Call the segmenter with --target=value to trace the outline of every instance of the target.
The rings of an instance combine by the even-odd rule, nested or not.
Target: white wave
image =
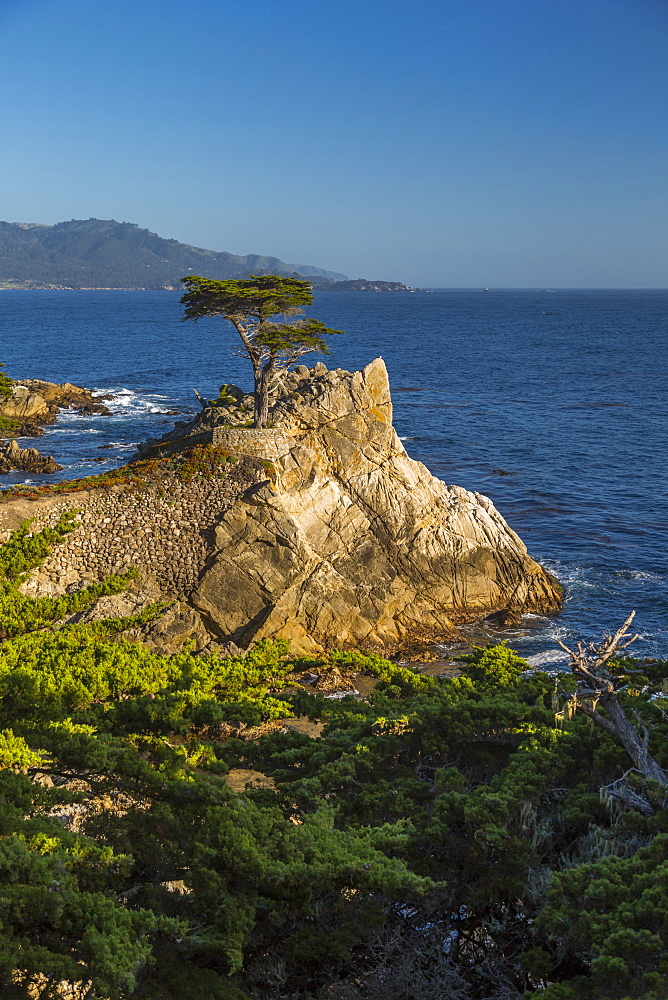
[[[568,588],[580,587],[593,588],[601,586],[601,583],[593,580],[589,577],[590,570],[584,567],[571,565],[557,561],[542,560],[542,565],[559,580],[561,584]]]
[[[560,664],[567,663],[569,658],[566,653],[561,650],[549,650],[524,657],[531,666],[536,668],[548,666],[553,666]]]
[[[44,436],[57,437],[60,435],[78,435],[99,434],[103,433],[103,429],[93,428],[75,428],[71,429],[58,427],[55,427],[46,431]]]
[[[661,574],[637,570],[622,570],[614,572],[614,577],[634,581],[661,581],[665,578]]]
[[[97,396],[110,394],[115,396],[128,395],[137,395],[134,390],[123,387],[118,388],[112,387],[98,387],[91,389],[91,393]],[[173,397],[168,395],[159,393],[147,393],[146,395],[156,399],[169,399]]]
[[[172,397],[161,393],[145,393],[141,394],[125,387],[101,389],[93,390],[97,393],[110,394],[115,398],[104,401],[113,416],[137,416],[163,413],[167,404],[171,408],[176,405]]]

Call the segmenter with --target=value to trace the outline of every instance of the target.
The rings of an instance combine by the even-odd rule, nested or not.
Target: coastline
[[[68,481],[35,490],[35,497],[50,493],[63,498],[56,505],[18,496],[21,511],[32,502],[36,515],[85,506],[84,526],[63,543],[55,562],[45,562],[45,577],[35,578],[36,595],[57,596],[71,586],[137,565],[143,576],[161,581],[166,594],[188,603],[201,617],[211,635],[245,649],[264,639],[290,639],[293,649],[305,653],[331,646],[395,651],[403,646],[425,647],[458,637],[457,624],[503,612],[499,622],[516,622],[523,612],[554,612],[561,606],[559,585],[535,563],[487,498],[437,481],[424,466],[410,459],[394,431],[388,374],[380,358],[360,372],[329,371],[322,363],[287,374],[270,408],[271,432],[245,429],[253,399],[240,393],[224,406],[211,406],[160,439],[148,441],[129,465],[92,481],[82,480],[71,486],[88,497],[68,500]],[[4,519],[11,518],[14,495],[3,502]],[[270,452],[263,438],[272,437]]]
[[[395,390],[411,386],[420,392],[394,392],[394,421],[410,455],[424,463],[439,479],[488,496],[536,557],[567,586],[567,601],[559,618],[530,618],[506,632],[514,648],[533,662],[558,665],[565,661],[554,640],[570,643],[601,632],[636,607],[642,635],[638,655],[666,656],[668,637],[663,609],[668,596],[666,470],[656,462],[668,416],[665,400],[665,293],[559,292],[550,295],[504,292],[494,296],[465,291],[427,296],[319,295],[318,308],[329,325],[349,331],[336,342],[336,363],[351,369],[373,351],[385,356]],[[120,394],[110,417],[81,417],[67,413],[48,429],[37,445],[67,467],[49,482],[110,471],[126,463],[135,442],[159,435],[194,408],[193,383],[204,395],[215,396],[222,381],[246,385],[244,370],[230,355],[226,332],[212,321],[191,331],[178,322],[177,296],[145,292],[69,295],[45,293],[3,297],[4,357],[10,371],[60,381],[66,379]],[[422,365],[411,351],[418,330],[429,362]],[[497,636],[473,633],[472,642],[494,641]],[[620,477],[615,455],[625,455],[625,474]],[[575,357],[584,359],[573,378],[570,374]],[[172,408],[185,411],[182,417],[165,415]],[[623,386],[614,372],[627,371]],[[601,402],[617,402],[625,406],[600,407]],[[27,476],[8,478],[21,485]],[[588,330],[584,344],[578,330]],[[624,332],[611,339],[608,330]]]

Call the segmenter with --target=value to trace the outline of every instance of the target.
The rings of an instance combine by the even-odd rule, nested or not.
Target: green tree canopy
[[[220,316],[234,326],[242,342],[240,353],[250,359],[254,376],[254,425],[261,428],[267,425],[269,392],[277,375],[286,370],[305,354],[316,352],[331,354],[324,337],[343,332],[329,328],[319,320],[302,316],[302,308],[313,302],[311,282],[275,275],[251,276],[247,279],[214,280],[192,275],[181,279],[187,290],[180,300],[185,307],[183,320],[197,320],[207,317]],[[284,320],[300,316],[293,322],[274,322],[276,316]]]

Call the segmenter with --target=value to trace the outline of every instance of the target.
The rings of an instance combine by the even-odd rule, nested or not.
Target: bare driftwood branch
[[[629,635],[629,628],[635,616],[634,610],[613,635],[605,635],[600,645],[578,642],[576,651],[571,649],[559,640],[558,644],[571,658],[571,670],[578,682],[574,698],[575,707],[593,720],[595,724],[613,736],[624,748],[636,768],[643,776],[668,787],[668,776],[649,752],[650,729],[635,711],[635,724],[629,718],[619,702],[617,695],[625,686],[624,678],[614,676],[604,668],[607,663],[639,638],[639,634]]]

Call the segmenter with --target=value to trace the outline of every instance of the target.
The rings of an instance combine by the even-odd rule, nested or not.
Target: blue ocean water
[[[563,613],[554,620],[529,617],[508,635],[513,646],[539,664],[564,659],[553,641],[591,637],[619,623],[631,609],[637,610],[638,655],[668,655],[668,291],[546,290],[445,290],[428,293],[318,293],[312,314],[347,333],[334,339],[330,366],[356,369],[380,354],[386,361],[392,382],[396,425],[409,453],[445,480],[488,495],[528,546],[530,553],[559,577],[568,592]],[[162,433],[176,419],[164,411],[194,412],[193,385],[204,395],[215,395],[222,381],[251,386],[244,360],[234,357],[234,336],[219,319],[183,325],[177,292],[115,292],[15,291],[0,293],[1,359],[10,375],[72,382],[116,394],[112,417],[63,416],[36,444],[66,466],[63,476],[83,475],[115,467],[128,457],[138,440]],[[489,630],[472,631],[473,638],[500,637]],[[2,477],[2,487],[25,478]]]

